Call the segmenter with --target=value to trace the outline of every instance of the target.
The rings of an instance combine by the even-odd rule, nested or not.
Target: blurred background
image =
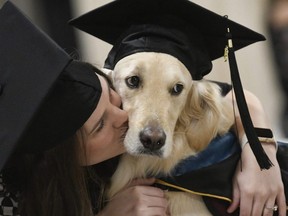
[[[235,21],[264,35],[268,39],[264,42],[259,42],[239,51],[235,52],[237,60],[243,87],[252,92],[260,99],[269,118],[275,137],[279,140],[288,141],[288,111],[287,105],[288,95],[288,26],[288,6],[288,1],[284,0],[220,0],[216,1],[210,0],[192,0],[196,3],[221,15],[228,15],[229,19]],[[102,68],[105,59],[112,46],[81,31],[76,30],[67,24],[69,20],[104,4],[112,1],[110,0],[33,0],[11,0],[26,13],[30,19],[49,35],[71,55],[76,56],[82,60],[88,61]],[[213,70],[206,78],[222,81],[230,82],[229,67],[228,63],[222,58],[213,62]]]

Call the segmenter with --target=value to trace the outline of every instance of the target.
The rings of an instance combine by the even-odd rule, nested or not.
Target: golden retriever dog
[[[216,84],[205,80],[199,81],[193,81],[189,72],[186,68],[179,60],[172,56],[164,53],[144,52],[134,54],[130,55],[120,60],[115,67],[113,71],[106,71],[112,78],[116,90],[122,98],[123,102],[123,108],[128,112],[129,118],[129,128],[126,136],[124,142],[127,152],[122,157],[118,167],[112,178],[111,186],[108,191],[108,197],[111,198],[133,179],[155,176],[160,173],[169,174],[174,167],[182,160],[204,149],[215,136],[226,133],[231,127],[234,121],[233,117],[232,106],[221,94],[220,87]],[[172,192],[168,191],[167,194],[171,215],[176,216],[182,216],[187,215],[192,216],[211,215],[202,200],[201,196],[183,192]]]

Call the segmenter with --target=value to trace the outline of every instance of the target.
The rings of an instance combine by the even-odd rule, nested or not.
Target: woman
[[[101,196],[98,194],[94,194],[97,190],[89,190],[89,181],[95,189],[95,184],[101,184],[101,178],[97,174],[91,165],[97,164],[103,161],[125,152],[122,143],[127,127],[127,113],[120,109],[121,101],[119,95],[111,89],[105,76],[98,70],[90,65],[79,62],[69,63],[72,64],[77,64],[77,67],[81,66],[84,71],[88,69],[95,70],[100,81],[102,92],[96,108],[84,124],[77,130],[76,134],[68,138],[57,146],[44,152],[33,154],[26,154],[17,157],[17,161],[13,161],[13,165],[3,171],[3,174],[9,184],[10,190],[21,191],[19,199],[19,215],[93,215],[92,209],[96,209],[98,200],[95,200],[94,207],[90,200],[90,196]],[[118,195],[116,199],[110,202],[100,215],[137,215],[137,211],[142,214],[147,211],[157,215],[164,215],[167,205],[162,191],[156,188],[143,186],[153,184],[153,179],[148,180],[141,180],[132,184],[128,188]],[[144,185],[140,187],[132,187],[139,184]],[[136,203],[144,200],[144,203]],[[153,207],[148,205],[153,203]]]
[[[0,215],[40,216],[47,215],[51,216],[69,215],[82,216],[95,215],[99,208],[98,204],[102,193],[100,189],[105,176],[103,168],[91,166],[116,156],[124,152],[122,141],[127,129],[127,114],[121,108],[121,101],[119,96],[110,86],[108,79],[96,68],[88,64],[73,60],[60,48],[20,13],[11,2],[7,2],[0,10],[0,46],[1,52],[0,75],[1,91],[1,101],[0,168]],[[149,186],[153,183],[154,179],[140,180],[133,182],[118,194],[116,198],[108,202],[98,215],[134,215],[166,215],[167,202],[162,190]],[[108,167],[104,163],[101,167]]]
[[[19,211],[20,215],[93,215],[92,209],[97,210],[96,203],[101,203],[96,200],[92,204],[89,197],[101,196],[98,185],[102,185],[101,176],[101,171],[95,172],[93,165],[114,157],[124,152],[124,148],[122,144],[124,135],[127,128],[127,116],[126,112],[120,109],[121,103],[119,95],[113,91],[108,83],[108,79],[98,70],[90,65],[79,62],[72,62],[78,67],[82,67],[83,71],[88,69],[95,70],[100,81],[102,92],[96,108],[91,114],[82,127],[77,130],[76,134],[70,137],[55,147],[46,151],[34,154],[27,154],[19,156],[13,166],[3,172],[9,183],[9,187],[17,190],[21,189]],[[144,186],[152,184],[153,180],[141,180],[132,184],[112,201],[104,209],[100,215],[137,215],[139,210],[139,215],[147,214],[147,210],[156,215],[165,215],[167,204],[164,198],[164,194],[160,189]],[[144,185],[140,187],[132,187],[139,184]],[[59,93],[54,90],[55,94]],[[100,176],[96,175],[100,172]],[[148,205],[153,203],[153,206]]]

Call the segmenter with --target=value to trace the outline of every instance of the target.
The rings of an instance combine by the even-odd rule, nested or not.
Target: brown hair
[[[57,216],[61,215],[78,216],[84,216],[93,215],[87,184],[87,175],[89,167],[81,167],[78,158],[79,146],[75,136],[68,139],[63,143],[54,148],[39,155],[26,155],[21,166],[24,166],[22,171],[23,173],[22,195],[20,203],[20,216]]]

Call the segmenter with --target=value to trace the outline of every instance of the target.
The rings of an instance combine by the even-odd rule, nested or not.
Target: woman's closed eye
[[[98,121],[97,121],[96,125],[95,123],[89,134],[99,133],[103,128],[104,126],[104,118],[103,117]]]
[[[98,123],[97,127],[95,131],[98,132],[102,130],[104,126],[104,120],[102,117]]]

